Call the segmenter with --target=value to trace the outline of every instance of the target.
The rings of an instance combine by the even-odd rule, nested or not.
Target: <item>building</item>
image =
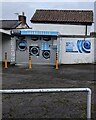
[[[12,32],[12,36],[16,36],[12,38],[15,40],[15,44],[13,48],[15,48],[16,49],[15,54],[16,52],[15,57],[15,62],[18,64],[23,64],[21,63],[25,64],[28,63],[29,57],[30,55],[32,58],[32,63],[35,64],[55,64],[56,58],[57,41],[58,32],[48,31],[34,31],[31,29],[22,29],[24,30],[20,29],[22,30],[13,30]],[[54,43],[54,47],[53,45]]]
[[[13,62],[11,61],[15,60],[15,55],[14,57],[15,51],[13,47],[12,48],[12,43],[14,45],[15,44],[13,38],[12,40],[11,31],[13,29],[18,29],[22,28],[22,29],[26,28],[30,28],[29,27],[26,22],[26,17],[24,16],[24,12],[23,14],[18,16],[18,20],[0,20],[0,35],[1,39],[0,40],[3,40],[1,41],[0,42],[3,44],[0,44],[0,50],[1,48],[0,52],[2,52],[0,54],[3,56],[0,56],[0,61],[4,61],[5,57],[5,52],[7,52],[8,56],[8,62]]]
[[[31,21],[33,30],[52,31],[57,31],[59,34],[58,38],[59,40],[59,55],[60,63],[63,64],[69,64],[86,63],[93,63],[94,61],[94,42],[95,41],[91,40],[90,34],[91,26],[93,22],[93,11],[79,10],[36,10],[35,14],[32,17]]]
[[[16,51],[11,54],[11,62],[16,62],[14,63],[21,64],[28,63],[29,56],[33,57],[32,58],[32,63],[35,64],[50,64],[54,65],[56,61],[56,54],[58,55],[59,63],[60,64],[69,64],[88,63],[93,63],[95,62],[94,53],[95,46],[94,45],[94,38],[90,33],[91,28],[93,21],[93,11],[89,10],[36,10],[35,14],[32,16],[31,21],[32,25],[32,29],[29,28],[25,29],[20,28],[18,29],[13,29],[11,32],[12,39],[13,44],[11,44],[12,51]]]
[[[10,31],[13,29],[15,29],[15,25],[16,25],[18,21],[16,20],[0,20],[0,34],[1,40],[0,38],[0,43],[3,43],[1,44],[0,45],[0,53],[1,51],[0,56],[0,60],[1,62],[3,58],[4,61],[4,53],[7,52],[9,56],[8,55],[9,62],[11,59],[11,55],[10,50],[11,52],[11,46],[10,48],[11,44],[11,38]]]

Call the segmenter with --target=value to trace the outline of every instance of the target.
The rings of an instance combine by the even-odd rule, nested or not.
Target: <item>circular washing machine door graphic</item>
[[[43,50],[42,55],[45,59],[51,58],[50,57],[50,50]]]
[[[18,44],[18,49],[21,51],[25,51],[27,48],[27,42],[25,41],[19,41]]]
[[[30,46],[29,49],[29,54],[33,56],[39,56],[39,47],[37,46]]]

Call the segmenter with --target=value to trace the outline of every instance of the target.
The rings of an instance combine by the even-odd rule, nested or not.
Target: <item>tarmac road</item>
[[[3,68],[2,75],[2,89],[6,89],[29,88],[31,89],[36,88],[72,88],[74,87],[79,88],[77,87],[82,88],[87,87],[92,89],[92,118],[96,119],[96,102],[95,98],[94,100],[96,83],[94,75],[95,65],[85,64],[87,65],[61,65],[57,71],[54,66],[42,65],[33,65],[33,66],[32,70],[30,70],[25,66],[11,66],[7,69]],[[72,119],[73,118],[75,119],[82,118],[86,119],[86,93],[76,93],[72,92],[74,93],[33,93],[27,94],[29,93],[23,94],[3,94],[2,101],[2,112],[3,118],[29,118],[33,120],[33,118],[60,118],[58,119],[63,118],[63,119],[68,118]]]

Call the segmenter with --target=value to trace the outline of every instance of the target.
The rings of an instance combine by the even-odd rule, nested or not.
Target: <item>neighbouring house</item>
[[[11,34],[12,29],[21,29],[22,27],[22,29],[26,28],[30,28],[29,27],[26,22],[26,17],[24,16],[24,12],[23,14],[18,16],[18,20],[0,20],[0,39],[1,37],[0,42],[1,43],[3,44],[0,44],[0,55],[1,53],[0,57],[0,61],[4,61],[5,57],[5,52],[7,52],[8,56],[8,62],[14,61],[15,59],[15,50],[12,46],[16,43],[13,42],[15,42],[12,37]]]
[[[15,52],[14,55],[14,59],[16,63],[21,64],[28,63],[29,56],[33,57],[32,58],[32,63],[35,64],[55,64],[56,60],[56,54],[58,54],[59,64],[69,64],[88,63],[93,63],[95,62],[94,53],[95,47],[94,42],[95,44],[94,36],[90,35],[92,25],[93,21],[93,11],[89,10],[36,10],[36,11],[32,17],[31,20],[32,25],[32,29],[16,29],[12,30],[11,35],[13,36],[12,40],[15,44],[13,46]]]
[[[8,54],[8,59],[10,62],[11,58],[11,36],[10,32],[13,28],[14,30],[16,25],[18,21],[19,20],[0,20],[0,38],[1,36],[0,43],[1,43],[0,46],[0,53],[1,51],[0,56],[0,61],[4,60],[4,55],[5,57],[4,53],[7,52]]]

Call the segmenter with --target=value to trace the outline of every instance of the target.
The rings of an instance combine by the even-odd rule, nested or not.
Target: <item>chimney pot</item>
[[[22,12],[23,17],[24,16],[24,12]]]
[[[18,20],[22,22],[22,24],[25,24],[26,22],[26,16],[24,16],[24,12],[21,13],[23,14],[18,16]]]

